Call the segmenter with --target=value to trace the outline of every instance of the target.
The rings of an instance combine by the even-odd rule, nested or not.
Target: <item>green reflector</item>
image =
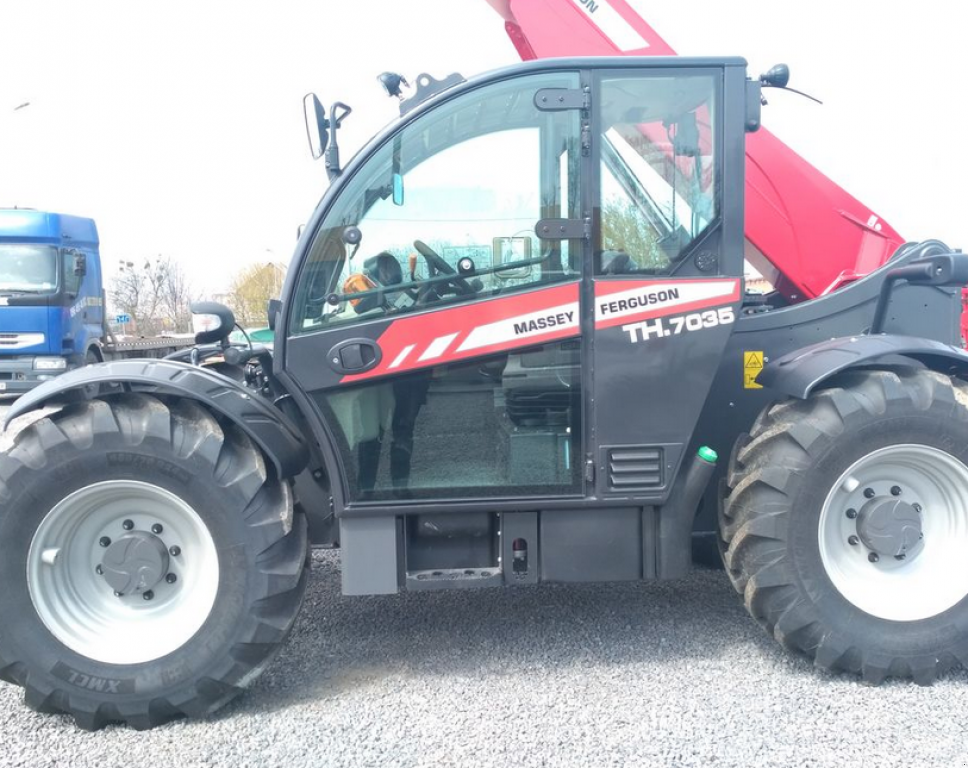
[[[710,463],[715,463],[718,459],[718,455],[715,450],[707,446],[701,446],[697,453],[700,458]]]

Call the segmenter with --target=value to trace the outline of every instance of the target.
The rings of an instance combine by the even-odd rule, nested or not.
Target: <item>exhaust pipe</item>
[[[681,578],[691,571],[692,557],[691,534],[699,502],[716,468],[718,454],[712,449],[703,445],[698,451],[685,475],[674,489],[667,502],[659,511],[659,545],[657,577],[661,579]]]

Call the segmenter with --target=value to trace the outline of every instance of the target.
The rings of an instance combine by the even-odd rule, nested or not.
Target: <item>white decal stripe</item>
[[[458,333],[453,333],[445,336],[439,337],[433,340],[424,353],[418,358],[418,362],[436,358],[441,356],[452,342],[457,337]]]
[[[592,22],[596,26],[617,46],[623,51],[635,50],[649,47],[649,43],[615,10],[608,4],[607,0],[573,0],[576,6],[586,14]]]
[[[498,321],[477,327],[468,336],[457,349],[458,352],[480,348],[559,331],[578,328],[578,301]]]
[[[394,369],[400,366],[414,348],[414,343],[403,348],[388,368],[390,369]]]
[[[710,282],[694,281],[675,283],[656,283],[610,294],[596,298],[596,323],[638,314],[648,310],[677,306],[703,300],[729,296],[735,289],[735,281],[728,281]]]

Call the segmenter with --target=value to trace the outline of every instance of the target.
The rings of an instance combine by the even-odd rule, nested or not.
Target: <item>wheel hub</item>
[[[861,508],[857,518],[857,532],[865,546],[870,550],[886,557],[899,557],[907,555],[922,539],[922,526],[921,517],[913,506],[896,498],[880,496],[871,499]]]
[[[169,552],[164,542],[156,535],[142,531],[133,531],[123,535],[113,542],[106,550],[101,564],[105,581],[117,593],[123,595],[144,593],[153,589],[169,572]]]

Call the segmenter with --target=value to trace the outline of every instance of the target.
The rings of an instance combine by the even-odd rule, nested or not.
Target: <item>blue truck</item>
[[[190,340],[175,338],[147,338],[119,342],[109,329],[105,316],[105,303],[97,227],[92,219],[69,215],[26,209],[0,209],[0,394],[19,394],[68,370],[108,360],[136,357],[160,357],[191,344]]]

